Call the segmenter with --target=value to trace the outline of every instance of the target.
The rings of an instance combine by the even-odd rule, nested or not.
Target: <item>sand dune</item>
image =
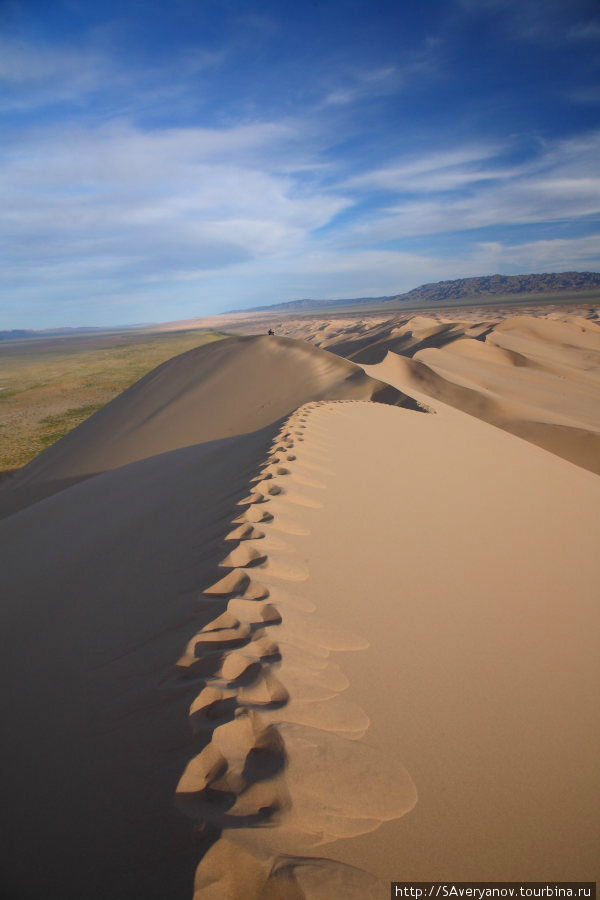
[[[410,405],[412,400],[401,396],[387,385],[369,379],[359,367],[307,344],[281,337],[271,338],[264,336],[228,339],[197,348],[166,362],[134,385],[23,469],[0,494],[0,516],[11,513],[86,477],[158,454],[204,442],[255,431],[275,422],[309,399],[352,397]]]
[[[515,315],[510,311],[480,319],[474,309],[468,317],[451,318],[441,313],[431,316],[398,317],[384,321],[346,320],[339,321],[305,320],[279,321],[279,328],[285,333],[303,338],[361,364],[380,364],[390,352],[388,371],[402,372],[402,382],[407,390],[419,391],[491,423],[596,473],[600,473],[600,328],[597,311],[592,309],[586,315],[554,312],[543,315]]]
[[[439,328],[424,320],[408,329],[439,365],[391,352],[365,371],[325,350],[292,339],[236,338],[184,355],[152,373],[33,464],[1,495],[6,516],[0,523],[3,654],[3,832],[2,884],[9,897],[81,900],[288,898],[387,898],[390,880],[594,880],[597,875],[598,621],[595,557],[600,511],[600,482],[595,475],[481,420],[494,408],[536,410],[582,423],[593,388],[594,331],[583,322],[563,331],[559,320],[541,324]],[[558,366],[581,404],[552,396]],[[537,378],[538,394],[518,397],[515,373]],[[434,398],[445,390],[454,406],[479,397],[475,417]]]
[[[560,322],[516,316],[499,323],[484,340],[463,339],[436,350],[421,350],[413,357],[409,384],[418,384],[428,393],[539,445],[595,472],[600,474],[600,327],[593,322],[568,320]],[[439,377],[431,380],[420,366],[424,366]]]
[[[441,320],[430,316],[417,316],[396,317],[382,320],[369,318],[362,320],[350,319],[331,322],[310,321],[306,322],[283,321],[278,325],[284,334],[310,341],[321,348],[329,350],[354,362],[372,364],[382,361],[388,351],[410,356],[422,349],[430,347],[442,347],[467,334],[485,335],[494,326],[488,322],[467,323]]]

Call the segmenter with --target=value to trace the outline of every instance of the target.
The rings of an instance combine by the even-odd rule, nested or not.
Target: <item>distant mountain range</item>
[[[302,311],[311,309],[374,303],[380,304],[391,303],[401,303],[412,304],[428,302],[432,303],[485,296],[549,293],[571,291],[576,292],[595,289],[600,289],[600,273],[592,272],[563,272],[505,276],[499,274],[436,282],[424,284],[405,293],[389,296],[333,299],[329,300],[303,299],[255,307],[243,310],[233,310],[229,312],[288,311]]]

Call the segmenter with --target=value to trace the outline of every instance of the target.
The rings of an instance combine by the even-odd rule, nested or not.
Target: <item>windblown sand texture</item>
[[[598,625],[596,556],[600,503],[598,476],[415,387],[414,360],[389,351],[365,369],[322,348],[288,338],[251,337],[224,341],[183,355],[156,370],[49,451],[0,492],[4,653],[3,877],[8,896],[18,898],[195,898],[386,898],[390,880],[595,880],[597,872],[598,812]],[[485,342],[463,334],[446,347],[472,341],[491,353],[525,353],[509,324],[487,329]],[[569,346],[566,386],[587,366],[595,349]]]

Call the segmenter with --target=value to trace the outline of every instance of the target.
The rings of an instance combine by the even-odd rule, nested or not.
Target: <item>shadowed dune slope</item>
[[[0,698],[4,732],[0,755],[4,775],[0,813],[0,894],[12,900],[30,900],[43,896],[53,900],[187,899],[203,843],[173,806],[174,788],[189,757],[203,747],[188,726],[187,709],[198,688],[193,679],[176,678],[174,663],[188,637],[226,608],[222,599],[201,600],[200,589],[221,576],[217,564],[230,548],[223,542],[236,503],[245,494],[276,428],[272,425],[260,431],[161,454],[85,480],[0,521],[0,627],[4,636]]]
[[[189,351],[159,366],[31,463],[0,491],[0,516],[5,516],[88,476],[161,453],[204,442],[255,431],[278,420],[306,401],[320,399],[367,399],[414,408],[414,402],[394,389],[365,375],[360,367],[305,342],[282,337],[252,336],[224,340]]]

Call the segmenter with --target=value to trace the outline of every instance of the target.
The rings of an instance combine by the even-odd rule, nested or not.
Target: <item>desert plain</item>
[[[167,359],[3,482],[0,488],[3,768],[2,880],[6,897],[60,900],[224,900],[228,898],[387,898],[390,881],[595,881],[598,876],[598,545],[600,512],[600,314],[595,304],[498,307],[323,315],[241,315],[178,324],[179,329],[215,329],[232,334]]]

